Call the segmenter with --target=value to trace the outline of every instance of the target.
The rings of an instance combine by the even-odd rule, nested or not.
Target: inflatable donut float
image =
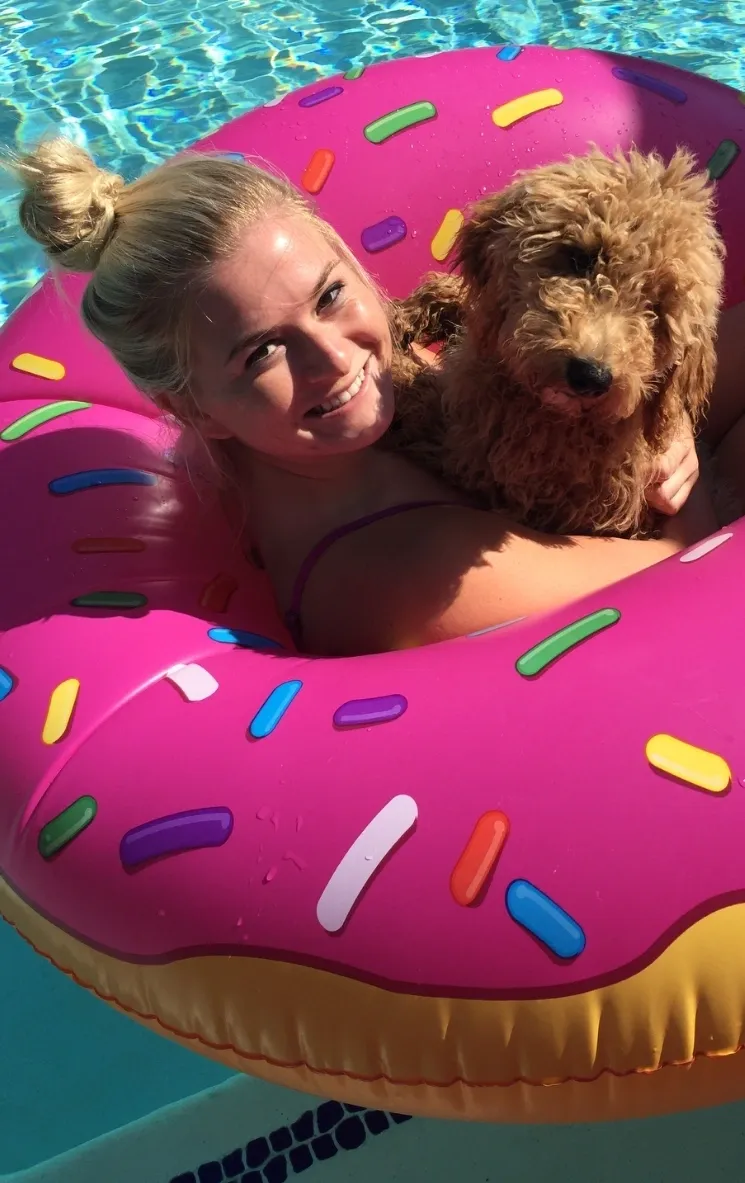
[[[174,460],[175,437],[81,328],[76,309],[83,282],[74,276],[63,292],[46,278],[0,333],[0,527],[5,565],[0,590],[0,911],[37,950],[84,987],[160,1033],[240,1071],[350,1103],[446,1117],[542,1121],[604,1119],[708,1105],[745,1096],[745,774],[743,585],[745,528],[739,523],[683,554],[559,612],[438,646],[347,660],[308,659],[291,648],[264,576],[243,561],[209,487],[191,479]],[[745,106],[739,94],[702,77],[601,52],[484,47],[350,70],[243,116],[197,147],[271,160],[304,189],[391,293],[406,294],[425,270],[444,264],[469,201],[508,182],[517,168],[620,143],[669,153],[685,142],[717,181],[720,226],[728,246],[727,301],[745,299]]]

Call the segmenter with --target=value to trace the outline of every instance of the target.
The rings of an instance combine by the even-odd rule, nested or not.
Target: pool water
[[[405,0],[316,0],[191,0],[86,0],[71,11],[67,0],[5,0],[0,6],[0,145],[27,143],[56,130],[85,143],[101,162],[129,178],[249,108],[335,72],[379,59],[504,41],[601,48],[663,60],[745,89],[745,0],[693,0],[680,4],[633,0],[475,0],[468,3],[428,0],[424,6]],[[14,196],[6,184],[0,195],[0,322],[15,307],[42,273],[41,253],[18,230]]]

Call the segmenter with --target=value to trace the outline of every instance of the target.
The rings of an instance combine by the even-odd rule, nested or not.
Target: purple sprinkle
[[[614,67],[611,72],[617,79],[650,91],[677,104],[682,104],[686,102],[688,97],[687,93],[678,87],[647,74],[623,67]]]
[[[364,249],[370,253],[377,253],[395,245],[406,237],[407,227],[403,219],[395,215],[391,215],[377,223],[364,229],[361,234],[361,241]]]
[[[333,717],[333,722],[336,727],[349,727],[369,725],[393,721],[402,715],[408,707],[408,702],[405,696],[398,694],[392,694],[365,699],[351,700],[341,705],[336,711]]]
[[[200,848],[220,846],[226,842],[233,830],[233,816],[229,808],[217,807],[191,810],[173,814],[143,824],[127,832],[120,843],[120,857],[123,867],[130,869],[157,858]]]
[[[339,86],[330,86],[315,92],[300,99],[298,105],[303,108],[309,108],[329,100],[343,93],[343,88]]]

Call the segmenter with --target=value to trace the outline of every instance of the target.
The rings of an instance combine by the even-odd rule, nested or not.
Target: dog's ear
[[[669,371],[654,403],[649,433],[649,441],[655,451],[662,451],[667,446],[684,413],[688,415],[694,430],[699,426],[706,411],[716,372],[716,354],[713,334],[703,329],[698,339],[684,346],[680,361]]]
[[[470,215],[462,227],[456,239],[451,267],[460,269],[462,276],[470,290],[476,294],[484,289],[490,280],[495,262],[504,265],[500,247],[508,230],[509,214],[515,210],[518,185],[513,184],[503,191],[479,201],[472,207]]]

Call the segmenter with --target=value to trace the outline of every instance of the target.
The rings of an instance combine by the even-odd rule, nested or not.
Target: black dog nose
[[[588,358],[573,357],[567,362],[566,373],[567,381],[572,391],[578,395],[585,397],[597,397],[607,392],[612,384],[613,376],[609,368]]]

